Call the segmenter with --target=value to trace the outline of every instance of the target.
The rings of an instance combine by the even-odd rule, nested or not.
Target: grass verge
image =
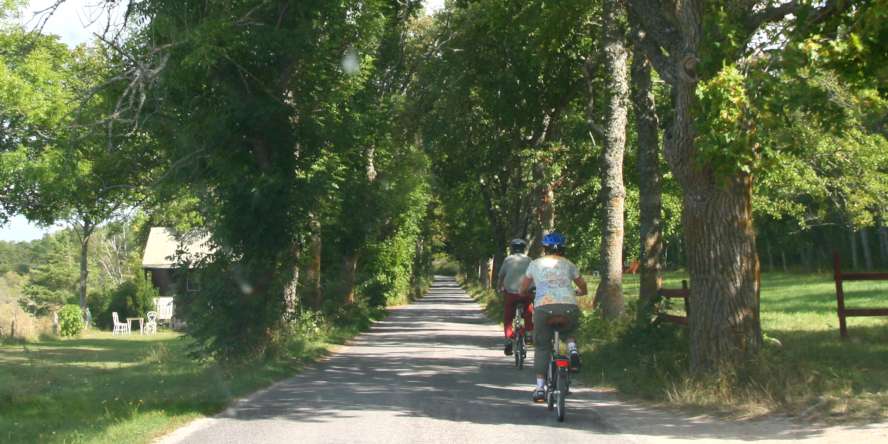
[[[664,407],[740,419],[768,415],[775,415],[824,424],[866,423],[886,420],[888,408],[888,317],[849,318],[849,339],[839,338],[834,283],[830,274],[763,273],[762,277],[761,316],[765,345],[761,355],[746,373],[712,376],[695,376],[688,371],[688,328],[671,325],[634,326],[634,314],[638,291],[638,275],[624,275],[624,288],[628,317],[609,321],[590,308],[591,296],[581,299],[585,313],[577,338],[585,359],[581,378],[600,387],[616,389],[623,394]],[[871,308],[888,307],[888,282],[848,282],[845,287],[847,308]],[[493,292],[467,286],[469,293],[484,306],[488,317],[498,321],[502,319],[502,301]],[[664,288],[681,288],[681,279],[689,279],[686,273],[674,272],[664,274]],[[673,303],[669,313],[684,314],[679,304]]]
[[[190,340],[172,332],[160,332],[155,335],[114,336],[109,332],[93,332],[76,339],[0,346],[0,443],[147,443],[197,418],[221,412],[234,400],[296,373],[306,365],[329,353],[332,348],[341,344],[385,315],[384,311],[372,310],[369,322],[342,322],[337,326],[318,325],[315,332],[289,344],[291,357],[274,362],[253,363],[232,368],[223,368],[212,362],[197,363],[186,355]]]

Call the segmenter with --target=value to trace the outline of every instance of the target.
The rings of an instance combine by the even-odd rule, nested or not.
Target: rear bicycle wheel
[[[565,412],[565,398],[567,394],[568,387],[567,386],[567,376],[559,374],[556,378],[556,385],[557,389],[556,394],[556,402],[558,422],[562,422],[564,420]]]
[[[551,364],[550,368],[546,382],[546,397],[548,409],[552,411],[555,403],[555,388],[553,382],[553,378],[554,376],[551,370]]]
[[[516,364],[519,370],[523,370],[523,365],[526,354],[525,349],[525,339],[524,334],[517,335],[514,350],[515,350]]]

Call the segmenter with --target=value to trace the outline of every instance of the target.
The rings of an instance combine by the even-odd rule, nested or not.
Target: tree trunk
[[[315,310],[320,310],[322,301],[321,282],[322,239],[321,234],[321,223],[314,215],[310,215],[312,232],[310,238],[311,246],[310,244],[311,264],[307,276],[307,298]]]
[[[881,261],[883,269],[888,269],[888,229],[884,224],[882,217],[880,215],[878,229]]]
[[[811,259],[810,255],[808,251],[806,251],[806,247],[804,245],[799,248],[800,258],[804,267],[805,273],[810,273],[811,269]]]
[[[342,270],[340,278],[341,292],[346,304],[353,304],[355,300],[355,296],[354,287],[356,266],[360,255],[360,251],[356,251],[352,254],[343,256]]]
[[[542,247],[541,240],[546,234],[551,233],[554,229],[554,220],[555,216],[554,205],[554,191],[551,183],[547,182],[544,168],[546,166],[541,162],[535,162],[531,168],[532,176],[535,186],[534,190],[536,202],[536,208],[535,215],[537,220],[534,224],[534,240],[531,244],[528,250],[528,255],[533,258],[542,257]]]
[[[774,272],[774,262],[771,244],[770,239],[767,244],[768,255],[769,261],[769,266],[770,272]]]
[[[751,202],[753,181],[749,178],[737,178],[724,188],[715,184],[689,183],[685,187],[685,215],[683,219],[688,243],[688,262],[691,281],[690,311],[691,359],[692,367],[696,370],[725,369],[742,365],[759,352],[762,340],[760,320],[760,273],[753,228]]]
[[[868,229],[866,226],[862,226],[860,230],[861,238],[863,249],[864,257],[867,271],[872,272],[874,268],[872,255],[868,239]]]
[[[786,255],[785,251],[782,251],[781,254],[782,258],[783,270],[786,274],[788,271],[788,266],[787,262]]]
[[[857,245],[856,236],[855,234],[856,230],[853,220],[849,224],[849,231],[852,259],[852,264],[853,270],[859,270],[859,266]]]
[[[82,311],[86,309],[87,293],[87,280],[89,272],[88,267],[88,260],[89,242],[93,231],[95,227],[91,222],[85,221],[81,225],[82,233],[78,233],[80,237],[81,248],[80,257],[79,298],[79,305]]]
[[[595,302],[606,318],[617,318],[625,315],[622,280],[625,192],[623,181],[623,161],[626,139],[626,129],[628,118],[628,51],[626,47],[625,30],[623,26],[625,12],[621,2],[617,0],[604,0],[604,43],[603,47],[606,75],[605,85],[607,98],[605,141],[601,161],[602,234],[600,258],[601,264],[601,282],[596,292]]]
[[[301,252],[301,245],[295,241],[290,251],[293,271],[293,275],[288,285],[284,289],[285,315],[289,320],[295,312],[298,294],[299,270],[298,264]]]
[[[639,306],[636,318],[638,323],[649,322],[657,292],[661,288],[662,282],[661,258],[663,250],[661,227],[662,198],[660,186],[658,120],[656,112],[651,75],[651,66],[643,51],[636,47],[633,52],[633,58],[631,66],[631,94],[638,137],[638,157],[641,259],[640,275]]]

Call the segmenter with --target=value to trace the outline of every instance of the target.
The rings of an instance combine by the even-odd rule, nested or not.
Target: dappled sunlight
[[[515,368],[513,358],[503,356],[501,327],[484,318],[478,306],[453,284],[443,287],[441,278],[431,292],[412,305],[393,310],[391,315],[332,355],[293,378],[281,382],[228,408],[224,413],[169,442],[213,442],[213,436],[224,436],[231,441],[251,441],[250,431],[260,426],[264,436],[313,436],[316,441],[340,441],[345,435],[340,430],[384,431],[384,436],[364,436],[366,442],[411,442],[429,430],[449,430],[434,436],[459,436],[470,442],[474,435],[488,437],[500,433],[502,439],[550,432],[555,427],[561,439],[570,442],[591,442],[605,437],[609,443],[625,443],[659,439],[680,439],[799,440],[819,435],[817,429],[788,424],[760,431],[743,423],[724,423],[711,418],[683,416],[620,401],[611,393],[594,389],[576,378],[572,383],[565,422],[560,424],[544,405],[530,403],[530,391],[533,386],[532,351],[528,354],[528,366],[522,372]],[[510,425],[491,429],[491,425]]]

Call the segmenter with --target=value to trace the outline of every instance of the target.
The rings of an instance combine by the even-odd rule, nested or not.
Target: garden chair
[[[157,311],[149,311],[146,315],[148,320],[144,326],[143,330],[144,334],[157,333]]]
[[[130,328],[128,323],[124,323],[119,321],[118,312],[112,312],[113,326],[113,334],[130,334]]]

